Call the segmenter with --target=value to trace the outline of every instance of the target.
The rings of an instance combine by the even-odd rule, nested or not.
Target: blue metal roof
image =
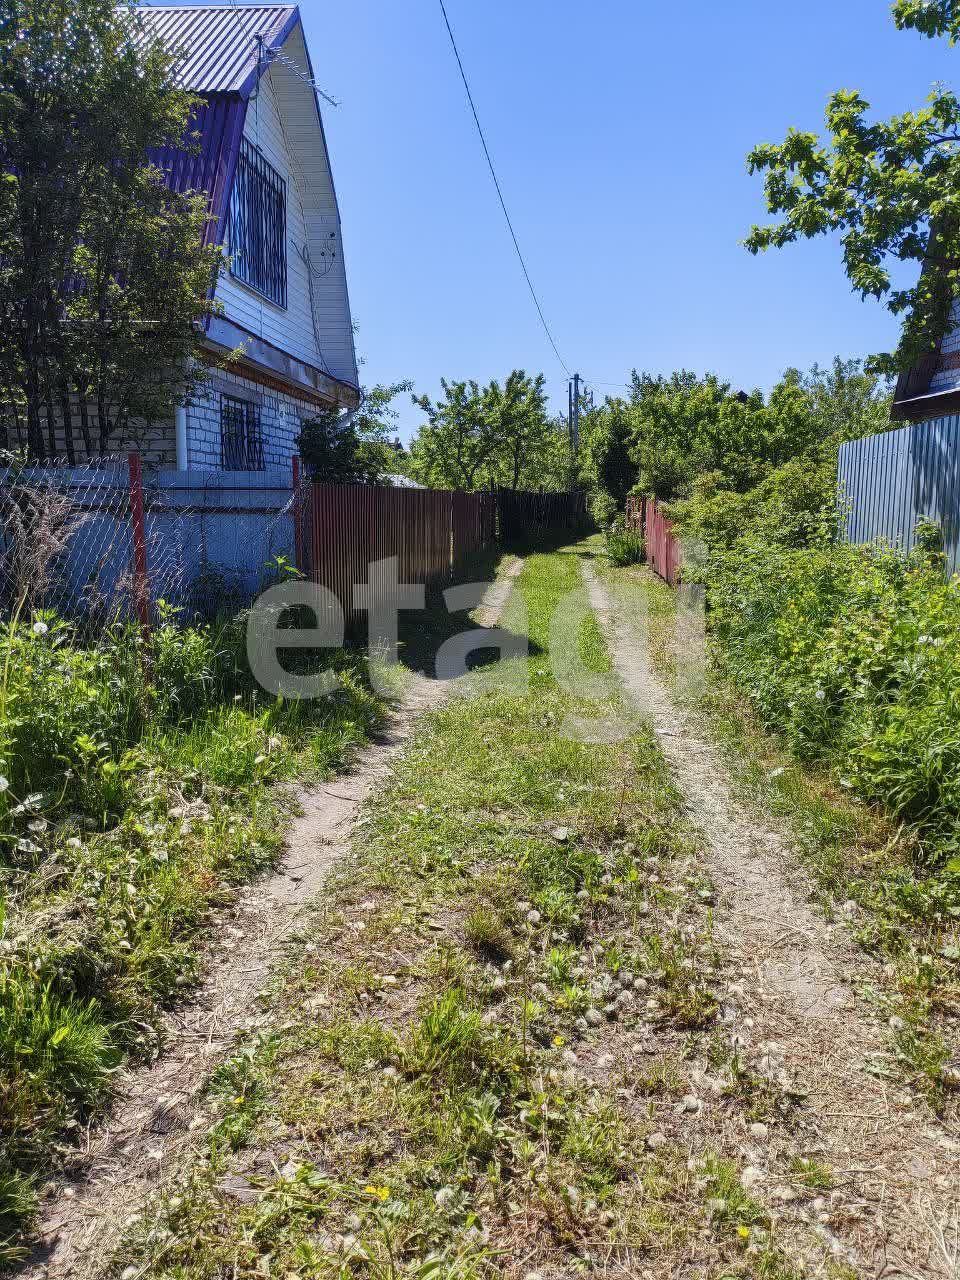
[[[201,94],[238,93],[245,97],[249,95],[266,65],[258,60],[260,52],[259,37],[264,51],[279,50],[299,21],[299,11],[296,5],[249,5],[225,3],[206,6],[138,7],[134,11],[149,32],[170,47],[182,52],[180,76],[183,87]]]

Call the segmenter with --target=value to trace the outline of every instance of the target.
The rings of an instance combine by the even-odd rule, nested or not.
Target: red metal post
[[[147,639],[150,633],[150,610],[144,504],[141,458],[137,452],[129,452],[128,458],[130,489],[130,506],[132,530],[134,597],[136,613]]]
[[[295,455],[292,459],[293,519],[294,531],[294,550],[295,566],[298,571],[303,572],[304,566],[303,517],[300,486],[300,457]]]

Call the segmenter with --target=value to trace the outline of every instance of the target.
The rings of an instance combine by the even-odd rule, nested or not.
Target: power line
[[[571,371],[562,358],[547,322],[528,270],[510,217],[473,98],[449,19],[444,0],[439,0],[444,20],[476,126],[510,234],[530,292],[537,310],[542,326],[558,361],[568,375],[572,377]]]

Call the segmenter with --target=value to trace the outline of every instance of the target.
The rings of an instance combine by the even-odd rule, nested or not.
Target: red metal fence
[[[490,494],[352,485],[327,485],[313,482],[307,499],[309,524],[309,576],[336,596],[349,619],[359,612],[354,603],[354,587],[370,582],[370,564],[395,556],[398,561],[397,580],[404,584],[434,584],[450,580],[470,555],[492,544],[495,534],[495,498]]]
[[[673,534],[671,521],[665,516],[655,500],[641,497],[632,497],[627,500],[626,521],[628,527],[644,536],[647,562],[658,575],[673,586],[679,585],[682,560],[680,540]]]

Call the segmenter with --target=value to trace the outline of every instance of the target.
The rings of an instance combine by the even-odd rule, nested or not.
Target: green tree
[[[960,103],[954,93],[937,86],[924,107],[881,121],[869,119],[869,103],[856,91],[842,90],[831,96],[826,109],[827,140],[823,143],[815,133],[791,129],[782,143],[757,145],[747,157],[751,173],[763,173],[767,209],[780,220],[751,230],[745,245],[754,253],[830,232],[841,236],[845,272],[860,295],[885,299],[889,311],[902,318],[901,338],[896,352],[874,356],[873,366],[889,374],[908,368],[933,348],[945,327],[960,280]],[[960,7],[955,0],[899,0],[893,12],[898,26],[933,35],[960,33]],[[904,262],[917,264],[917,280],[911,287],[894,287],[894,267]]]
[[[754,485],[735,487],[721,471],[705,471],[691,476],[684,499],[673,503],[671,510],[686,534],[699,538],[712,550],[731,546],[750,535],[781,546],[801,547],[824,542],[834,535],[840,510],[837,491],[837,456],[840,443],[890,429],[890,396],[887,381],[864,370],[861,362],[836,359],[828,370],[816,366],[806,375],[790,369],[772,392],[763,414],[751,419],[759,431]]]
[[[107,451],[114,436],[139,419],[148,423],[169,417],[200,381],[201,327],[220,259],[218,248],[204,244],[206,197],[171,192],[146,158],[148,149],[183,143],[196,100],[177,87],[175,55],[146,37],[135,9],[106,0],[4,0],[0,34],[0,379],[0,420],[9,444],[22,440],[34,460],[65,452],[72,462],[79,445],[85,454]]]
[[[499,443],[496,427],[484,395],[476,381],[449,382],[441,378],[443,397],[435,403],[426,395],[413,397],[413,403],[427,415],[427,423],[422,426],[412,444],[410,452],[411,474],[419,481],[432,487],[472,490],[483,480],[483,468],[491,461]]]
[[[592,490],[594,515],[600,524],[606,526],[625,509],[626,499],[637,483],[639,476],[638,466],[635,458],[636,422],[630,406],[621,399],[612,399],[582,418],[582,443],[584,472]]]
[[[949,35],[952,43],[960,34],[960,4],[955,0],[897,0],[894,6],[894,16],[896,24],[900,29],[912,28],[928,36]]]
[[[297,443],[299,452],[315,479],[328,483],[384,484],[399,468],[397,447],[391,438],[395,434],[398,415],[392,404],[398,395],[411,391],[412,382],[405,381],[390,385],[379,384],[364,392],[359,411],[344,414],[336,409],[320,413],[304,423]]]
[[[495,380],[485,389],[483,396],[491,430],[497,439],[496,451],[506,485],[515,490],[521,488],[521,480],[532,482],[546,451],[552,427],[547,410],[544,375],[529,378],[523,370],[514,370],[509,375],[502,390]]]

